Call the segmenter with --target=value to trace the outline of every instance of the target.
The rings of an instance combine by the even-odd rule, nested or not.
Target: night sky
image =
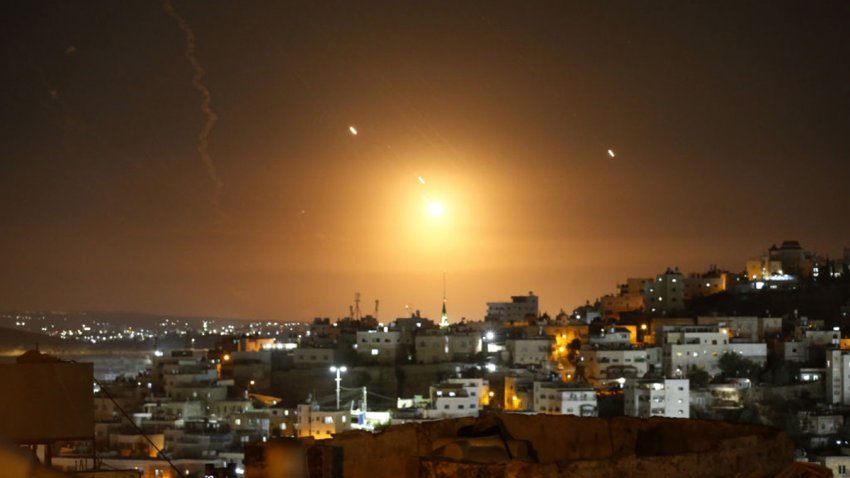
[[[379,297],[382,320],[405,314],[406,305],[436,319],[442,298],[442,272],[447,272],[449,316],[483,318],[486,302],[534,290],[551,314],[611,291],[625,277],[652,275],[670,266],[703,271],[711,264],[735,270],[775,242],[794,238],[815,252],[837,255],[850,238],[850,2],[318,2],[174,1],[173,6],[194,34],[196,55],[216,118],[209,135],[209,170],[198,150],[198,138],[207,122],[180,26],[159,1],[73,1],[7,3],[2,21],[2,84],[0,88],[0,309],[107,310],[299,320],[345,314],[356,290],[362,292],[366,310]],[[428,214],[436,202],[445,209],[442,217]]]

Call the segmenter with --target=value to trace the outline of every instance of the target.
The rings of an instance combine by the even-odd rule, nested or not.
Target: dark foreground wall
[[[645,420],[626,417],[604,418],[582,418],[571,416],[500,414],[475,419],[467,418],[392,426],[382,433],[348,432],[312,445],[308,451],[312,478],[343,476],[347,478],[414,477],[552,477],[592,477],[597,478],[631,476],[643,478],[666,477],[726,477],[757,472],[759,476],[773,476],[793,462],[793,444],[783,432],[768,427],[710,421],[656,418]]]

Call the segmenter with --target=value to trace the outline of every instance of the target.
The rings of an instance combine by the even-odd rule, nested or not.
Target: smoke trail
[[[211,105],[211,93],[203,81],[206,72],[200,63],[196,55],[196,40],[194,32],[182,16],[177,13],[170,0],[162,0],[163,8],[167,14],[173,18],[185,36],[186,44],[184,55],[194,72],[192,80],[193,86],[201,95],[200,109],[205,116],[206,120],[201,131],[198,136],[197,150],[206,169],[208,177],[212,182],[214,187],[213,196],[211,201],[216,211],[220,214],[221,197],[224,184],[219,175],[216,167],[208,151],[209,136],[218,118]]]

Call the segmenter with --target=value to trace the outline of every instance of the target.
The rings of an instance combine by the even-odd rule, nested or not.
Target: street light
[[[331,372],[335,372],[336,374],[335,383],[336,381],[336,409],[339,410],[340,408],[340,403],[341,381],[341,373],[345,373],[348,369],[344,366],[339,367],[335,366],[331,366],[330,369]]]

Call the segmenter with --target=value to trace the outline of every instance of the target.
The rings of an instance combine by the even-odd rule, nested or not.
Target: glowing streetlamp
[[[340,408],[340,403],[341,381],[341,373],[345,373],[348,369],[344,366],[339,367],[335,366],[331,366],[330,369],[331,372],[335,372],[336,374],[335,383],[336,381],[336,409],[339,410]]]

